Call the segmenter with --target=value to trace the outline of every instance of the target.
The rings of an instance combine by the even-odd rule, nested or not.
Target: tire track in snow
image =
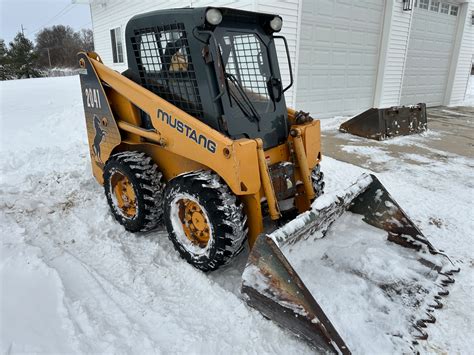
[[[138,313],[133,303],[138,303],[143,308],[144,305],[134,298],[131,302],[126,298],[132,298],[125,291],[116,286],[109,280],[83,261],[77,256],[60,246],[52,247],[52,249],[57,248],[61,250],[61,255],[54,256],[46,262],[60,273],[64,283],[68,284],[69,293],[74,302],[78,302],[82,307],[87,309],[89,321],[96,322],[93,315],[104,314],[107,318],[105,328],[115,328],[115,332],[122,337],[115,336],[111,338],[103,351],[107,351],[111,344],[120,344],[126,349],[118,349],[128,353],[137,351],[142,352],[152,352],[159,347],[157,343],[150,337],[145,328],[135,319],[131,313]],[[44,252],[49,249],[44,240],[33,243],[41,248]],[[129,341],[123,344],[123,339],[128,340],[130,336],[139,338],[134,343],[130,344]],[[96,298],[92,302],[96,309],[91,309],[91,302],[91,298]],[[98,351],[90,346],[86,351]],[[94,332],[89,332],[86,337],[90,338]],[[136,348],[137,343],[142,344],[141,349]],[[84,298],[88,300],[87,305],[82,301]],[[106,330],[107,334],[111,330]]]
[[[27,244],[24,239],[25,229],[19,227],[12,220],[11,216],[0,213],[0,223],[4,234],[0,241],[0,278],[2,288],[0,294],[0,324],[4,325],[0,329],[0,352],[13,353],[51,352],[78,353],[80,346],[75,326],[68,308],[65,288],[61,278],[57,271],[46,263],[41,249]],[[49,321],[48,325],[44,327],[44,320]],[[56,337],[60,337],[62,341],[57,341]]]

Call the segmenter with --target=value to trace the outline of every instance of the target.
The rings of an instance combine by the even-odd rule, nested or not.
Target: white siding
[[[223,1],[196,0],[178,1],[174,0],[136,1],[104,0],[92,0],[91,6],[94,34],[95,50],[101,57],[105,64],[118,71],[125,71],[128,67],[125,51],[123,64],[113,64],[110,34],[110,29],[121,26],[123,40],[125,45],[124,31],[128,20],[135,15],[151,11],[168,8],[216,6],[236,8],[249,11],[256,11],[279,14],[283,19],[283,27],[281,34],[287,38],[293,70],[294,71],[296,60],[297,25],[298,21],[298,8],[299,0],[274,1],[270,0],[237,0]],[[281,66],[283,84],[290,82],[286,54],[283,48],[279,46],[279,59]],[[285,95],[288,106],[293,104],[293,90],[290,89]]]
[[[474,2],[470,1],[468,4],[464,4],[467,8],[465,13],[465,19],[462,24],[463,28],[460,48],[458,56],[453,58],[455,67],[454,79],[451,94],[447,101],[451,105],[462,105],[465,95],[472,64],[474,60],[474,26],[471,21],[474,11]]]
[[[374,99],[379,57],[379,50],[385,1],[378,0],[351,1],[347,0],[304,0],[301,21],[299,59],[298,67],[296,108],[311,112],[316,117],[328,117],[336,115],[348,115],[357,113],[372,107]]]
[[[105,64],[118,71],[123,71],[127,69],[126,50],[124,46],[124,64],[113,64],[112,49],[110,33],[111,28],[122,27],[122,40],[125,47],[125,28],[126,24],[130,18],[137,14],[164,8],[183,7],[183,1],[164,0],[150,1],[131,1],[109,0],[92,0],[91,5],[92,22],[93,24],[95,50],[100,56]]]
[[[430,16],[429,11],[417,9],[410,11],[402,11],[402,1],[394,0],[388,0],[387,3],[392,5],[392,13],[384,19],[390,22],[387,49],[383,59],[381,59],[379,71],[381,76],[380,86],[378,90],[379,99],[375,100],[375,107],[386,107],[405,103],[426,100],[422,94],[433,92],[432,88],[421,85],[412,93],[415,97],[411,101],[408,94],[401,100],[403,81],[414,82],[419,81],[423,83],[424,79],[416,77],[416,69],[410,68],[413,63],[407,63],[410,37],[415,38],[415,42],[412,42],[412,47],[416,47],[416,38],[420,37],[419,26],[413,26],[414,21],[413,17],[416,12],[419,21],[424,12],[424,17]],[[438,52],[445,56],[443,64],[439,71],[444,73],[444,78],[450,66],[454,72],[452,82],[437,92],[440,98],[445,94],[447,99],[444,103],[461,104],[464,96],[473,53],[474,35],[473,36],[474,27],[470,25],[470,21],[474,5],[472,1],[462,6],[469,6],[469,12],[463,23],[465,27],[458,32],[462,39],[460,46],[459,56],[456,55],[459,48],[454,47],[454,53],[450,45],[445,43],[444,47],[440,50],[439,43],[433,45],[438,47]],[[426,26],[430,25],[429,30],[436,38],[449,37],[449,41],[454,42],[453,26],[444,26],[436,21],[431,21],[428,25],[424,23],[421,27],[421,31],[426,30]],[[426,57],[426,66],[441,65],[439,56],[434,49],[431,60],[428,54]],[[449,101],[451,83],[453,87],[451,101]],[[452,64],[446,58],[453,58]],[[456,17],[450,17],[452,23]],[[435,31],[442,31],[436,36]],[[438,104],[444,101],[439,99]]]
[[[376,100],[375,107],[386,107],[398,105],[400,99],[403,76],[410,32],[410,25],[413,11],[403,11],[403,5],[401,1],[386,1],[391,7],[391,13],[385,20],[391,23],[386,27],[388,30],[385,58],[380,64],[383,71],[381,84],[379,88],[379,100]]]
[[[413,9],[413,17],[411,26],[409,43],[404,74],[400,104],[405,105],[423,102],[430,106],[438,106],[444,103],[448,81],[450,65],[453,54],[454,45],[456,38],[456,31],[459,16],[454,16],[449,14],[445,14],[427,9],[417,7]]]

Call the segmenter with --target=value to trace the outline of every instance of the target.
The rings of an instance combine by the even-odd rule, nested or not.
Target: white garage
[[[296,106],[304,110],[326,115],[345,115],[364,110],[372,106],[375,92],[375,86],[384,7],[383,1],[376,0],[364,1],[350,1],[304,0],[301,21],[301,26],[297,88]]]
[[[436,1],[420,0],[414,9],[407,55],[406,60],[406,65],[402,89],[401,104],[414,104],[414,98],[420,102],[424,102],[429,106],[444,105],[451,60],[456,39],[456,33],[458,20],[459,6],[452,4]]]
[[[112,0],[72,0],[77,3],[88,2],[92,14],[95,46],[105,63],[120,72],[127,68],[126,58],[124,54],[125,28],[127,21],[136,14],[160,9],[179,7],[222,6],[278,14],[284,19],[282,33],[288,40],[293,74],[296,79],[294,87],[285,94],[287,105],[310,112],[313,116],[321,118],[356,114],[368,108],[425,102],[430,106],[443,105],[458,105],[463,103],[474,54],[474,27],[473,22],[474,0],[378,0],[240,0],[185,0],[126,1]],[[280,52],[283,83],[289,83],[289,73],[285,51]]]

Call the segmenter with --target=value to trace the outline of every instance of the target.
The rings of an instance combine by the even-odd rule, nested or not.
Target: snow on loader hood
[[[364,174],[347,189],[322,196],[312,204],[311,209],[270,234],[262,235],[257,241],[251,252],[243,275],[242,294],[249,305],[257,309],[269,318],[303,338],[320,351],[335,353],[371,353],[414,352],[418,340],[427,338],[426,325],[435,321],[433,310],[442,306],[440,298],[448,294],[446,286],[454,281],[452,275],[457,271],[448,257],[438,251],[413,223],[375,176]]]

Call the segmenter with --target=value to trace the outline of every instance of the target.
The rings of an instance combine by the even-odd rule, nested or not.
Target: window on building
[[[448,14],[449,12],[449,4],[443,3],[441,4],[441,8],[440,12],[444,14]]]
[[[436,12],[438,12],[439,11],[440,3],[439,1],[432,1],[430,6],[430,10]]]
[[[121,29],[122,28],[118,27],[111,30],[110,29],[112,47],[113,61],[115,63],[122,63],[124,62],[123,53],[123,42],[121,33]]]
[[[420,0],[419,3],[419,8],[424,9],[428,9],[429,4],[429,0]]]
[[[454,16],[457,16],[458,12],[458,6],[451,5],[451,7],[450,14]]]

